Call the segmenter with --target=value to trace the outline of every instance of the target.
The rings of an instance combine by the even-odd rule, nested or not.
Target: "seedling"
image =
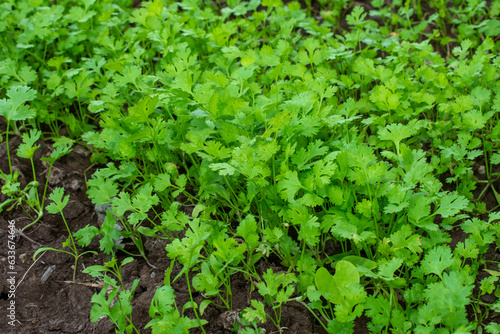
[[[67,251],[50,247],[42,247],[36,250],[33,256],[33,260],[36,261],[36,256],[40,253],[48,250],[60,252],[68,254],[74,257],[75,261],[73,275],[73,282],[76,278],[76,274],[78,267],[78,259],[82,256],[89,253],[94,254],[98,253],[94,251],[86,251],[79,254],[76,243],[73,238],[73,235],[65,218],[63,213],[63,209],[65,208],[68,203],[69,199],[69,195],[64,196],[64,188],[57,188],[50,194],[49,198],[52,202],[46,208],[49,213],[54,214],[60,213],[68,232],[68,237],[65,242],[61,245],[64,247],[68,247],[71,251]]]
[[[133,298],[133,294],[140,281],[139,279],[134,280],[130,290],[125,289],[122,273],[123,266],[133,261],[133,257],[126,257],[119,266],[116,258],[113,252],[112,259],[103,265],[96,265],[85,268],[83,272],[95,277],[100,277],[104,282],[104,286],[100,292],[93,295],[91,301],[93,305],[90,313],[91,321],[96,322],[103,316],[107,316],[111,322],[117,326],[117,332],[121,334],[130,333],[140,333],[132,321],[132,311],[131,302]],[[107,275],[108,272],[118,278],[118,282],[114,279]]]
[[[33,181],[29,182],[24,189],[21,189],[20,184],[17,180],[19,175],[17,171],[6,175],[2,172],[0,177],[4,180],[5,184],[2,188],[2,192],[10,197],[0,205],[0,210],[10,204],[7,210],[11,210],[15,207],[20,205],[27,214],[32,218],[32,222],[26,225],[21,231],[23,231],[37,223],[43,216],[46,194],[53,164],[57,160],[72,151],[69,146],[58,146],[51,152],[50,156],[41,158],[41,160],[49,163],[48,170],[42,196],[40,197],[38,190],[39,183],[37,180],[33,156],[35,152],[40,146],[35,143],[40,139],[41,133],[39,130],[33,129],[28,133],[24,133],[22,137],[24,142],[17,148],[17,155],[22,158],[30,159],[32,169]],[[33,218],[31,210],[36,214]],[[23,204],[27,205],[28,209],[26,210]],[[9,167],[10,165],[10,155],[9,157]]]

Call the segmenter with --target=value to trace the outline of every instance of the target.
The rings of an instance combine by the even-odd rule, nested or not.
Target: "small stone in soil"
[[[77,191],[82,185],[82,183],[77,179],[72,179],[67,183],[66,188],[70,189],[74,191]]]
[[[65,173],[64,172],[64,171],[58,168],[54,167],[53,167],[50,174],[48,183],[53,186],[58,185],[61,183],[64,178]]]
[[[223,313],[220,316],[221,321],[224,328],[224,329],[229,330],[233,328],[235,326],[236,320],[238,316],[238,311],[227,311]]]
[[[53,265],[49,267],[48,267],[44,274],[43,274],[41,278],[41,282],[42,284],[45,283],[57,266]]]
[[[78,145],[75,145],[73,151],[76,153],[85,157],[88,157],[90,154],[90,152],[83,147]]]
[[[23,264],[26,263],[26,262],[28,258],[27,254],[25,253],[24,253],[20,255],[19,258]]]

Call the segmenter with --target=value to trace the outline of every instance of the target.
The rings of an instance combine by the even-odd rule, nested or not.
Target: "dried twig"
[[[42,258],[46,251],[44,251],[33,263],[26,271],[18,283],[15,290],[17,291],[17,289],[24,279],[27,274],[30,270],[36,263],[36,262]]]
[[[67,284],[74,284],[81,285],[89,287],[102,289],[103,288],[105,284],[103,283],[89,283],[73,281],[60,281]]]
[[[35,241],[30,238],[23,233],[22,230],[18,229],[16,229],[15,234],[19,235],[23,237],[29,241],[38,245],[41,247],[43,247],[43,245],[42,244]]]

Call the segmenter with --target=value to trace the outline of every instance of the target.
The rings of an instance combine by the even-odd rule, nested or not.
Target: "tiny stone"
[[[51,266],[47,268],[44,274],[42,275],[41,279],[41,283],[44,284],[50,276],[55,269],[56,267],[55,265],[51,265]]]
[[[112,205],[108,203],[105,203],[101,205],[95,205],[95,212],[96,212],[98,217],[98,221],[102,224],[104,221],[106,216],[106,212],[109,210],[112,210]]]
[[[79,145],[76,145],[73,150],[76,153],[83,156],[88,157],[90,155],[90,151],[89,151],[83,147]]]
[[[48,183],[51,185],[57,185],[61,183],[65,175],[65,172],[59,168],[53,167],[50,174]]]
[[[155,278],[156,275],[155,272],[152,272],[150,275],[151,278]]]
[[[479,174],[483,175],[486,174],[485,166],[481,165],[483,166],[479,166],[478,170]]]
[[[78,190],[81,186],[81,182],[80,181],[76,179],[72,179],[67,186],[74,191]]]
[[[28,258],[27,254],[25,253],[24,253],[20,255],[19,258],[23,264],[26,263],[26,262]]]

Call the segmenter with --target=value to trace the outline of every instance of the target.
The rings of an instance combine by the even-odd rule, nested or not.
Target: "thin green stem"
[[[75,241],[74,240],[71,231],[67,222],[62,211],[60,211],[60,213],[61,215],[68,232],[70,239],[71,239],[72,247],[69,247],[74,251],[75,255],[79,255],[78,254]]]
[[[193,297],[190,283],[188,273],[186,270],[185,274],[187,282],[188,290],[191,302],[192,302],[193,310],[195,314],[195,316],[198,321],[199,326],[200,326],[203,333],[206,334],[206,332],[200,319],[197,311],[195,305]]]
[[[31,158],[31,162],[33,177],[33,179],[36,183],[36,176],[34,164],[33,158]],[[35,193],[36,198],[38,203],[38,205],[40,205],[40,201],[38,191],[38,186],[36,186]]]
[[[43,213],[45,199],[46,195],[47,187],[48,189],[48,184],[53,164],[52,162],[49,167],[49,170],[47,175],[43,193],[41,206],[41,210]]]
[[[326,331],[327,329],[327,327],[325,325],[312,309],[305,303],[303,301],[297,300],[296,301],[308,309],[309,311],[321,325]]]
[[[43,216],[43,209],[40,209],[40,211],[38,211],[38,215],[36,219],[32,222],[25,226],[21,231],[22,232],[38,222]]]
[[[12,174],[12,167],[10,154],[9,141],[9,134],[10,122],[11,121],[7,120],[6,138],[6,146],[8,158],[9,170],[10,174]]]

